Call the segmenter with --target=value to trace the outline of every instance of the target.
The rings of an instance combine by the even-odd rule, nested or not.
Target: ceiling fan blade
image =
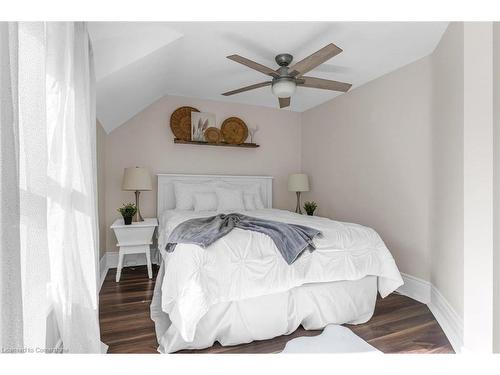
[[[226,92],[221,95],[228,96],[251,90],[262,87],[266,86],[270,86],[272,82],[270,81],[268,82],[264,82],[255,84],[241,88],[227,92]]]
[[[280,108],[284,108],[290,106],[290,100],[291,98],[289,97],[287,98],[279,98],[279,102]]]
[[[229,55],[231,56],[227,56],[227,58],[233,61],[237,62],[246,66],[250,68],[258,71],[267,75],[274,77],[279,77],[279,74],[274,70],[263,65],[243,57],[238,55]]]
[[[351,88],[352,84],[336,81],[324,79],[313,77],[302,76],[299,81],[297,79],[297,84],[301,86],[321,89],[337,91],[343,92],[347,92]]]
[[[331,58],[342,52],[342,49],[332,43],[331,43],[307,57],[293,65],[290,69],[290,75],[294,77],[303,75]]]

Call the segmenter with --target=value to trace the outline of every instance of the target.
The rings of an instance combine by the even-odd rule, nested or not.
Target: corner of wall
[[[96,132],[97,172],[98,208],[99,241],[99,258],[102,258],[106,250],[107,229],[106,212],[106,199],[105,195],[106,189],[106,141],[107,133],[98,120],[97,119],[96,128]]]
[[[430,234],[430,280],[438,295],[447,301],[447,305],[452,306],[461,319],[463,314],[463,173],[463,22],[451,22],[430,57],[432,83],[431,102],[432,117],[431,122],[431,157],[432,185],[429,214]]]

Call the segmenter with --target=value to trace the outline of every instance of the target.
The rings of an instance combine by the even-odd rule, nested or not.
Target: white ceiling
[[[352,83],[354,88],[427,55],[433,51],[447,26],[446,22],[243,22],[236,23],[222,22],[166,22],[162,23],[142,22],[89,22],[89,30],[93,44],[97,85],[97,117],[108,132],[119,126],[156,100],[168,94],[266,106],[277,108],[277,99],[273,96],[269,86],[229,97],[221,96],[222,92],[248,85],[269,80],[267,76],[225,58],[229,54],[238,54],[273,68],[278,68],[273,57],[279,53],[292,53],[296,62],[331,42],[342,48],[343,52],[312,71],[307,75]],[[301,112],[333,98],[341,93],[309,88],[299,87],[292,99],[290,110]]]

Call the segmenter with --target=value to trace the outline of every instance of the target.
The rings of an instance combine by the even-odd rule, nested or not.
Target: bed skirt
[[[237,301],[220,303],[213,306],[198,323],[193,342],[184,341],[175,326],[171,324],[169,317],[161,308],[161,289],[164,273],[164,262],[162,262],[157,278],[151,308],[151,317],[155,324],[157,339],[159,344],[158,351],[162,353],[170,353],[185,349],[201,349],[210,347],[217,341],[224,346],[238,345],[256,340],[263,340],[292,333],[301,325],[308,330],[320,329],[329,324],[359,324],[368,321],[373,314],[377,295],[377,276],[369,276],[353,281],[341,281],[303,285],[285,292]]]

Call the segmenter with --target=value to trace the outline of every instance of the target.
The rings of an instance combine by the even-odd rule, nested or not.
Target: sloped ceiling
[[[265,106],[277,108],[277,100],[267,87],[229,97],[220,96],[222,92],[255,83],[266,81],[269,77],[224,58],[231,54],[238,54],[271,67],[277,67],[273,57],[279,53],[291,53],[297,62],[332,41],[345,51],[312,71],[307,75],[353,83],[354,88],[425,56],[433,51],[447,26],[447,22],[333,22],[244,22],[240,23],[212,22],[155,23],[151,22],[89,22],[89,29],[94,51],[97,86],[97,116],[106,131],[110,132],[158,99],[167,94]],[[294,95],[289,110],[301,112],[331,99],[341,93],[301,87]]]

